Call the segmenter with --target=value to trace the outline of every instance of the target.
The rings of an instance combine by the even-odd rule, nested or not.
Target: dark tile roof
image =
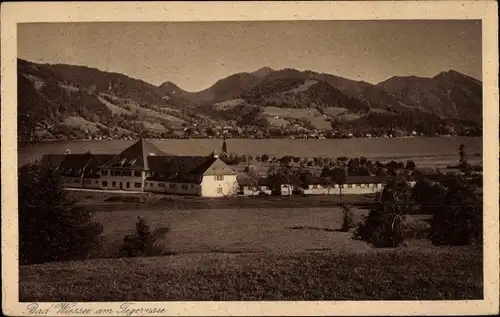
[[[148,156],[162,156],[167,154],[160,150],[155,146],[142,138],[135,143],[127,148],[123,151],[104,164],[103,163],[103,167],[109,167],[135,169],[142,169],[149,170],[148,161]]]
[[[86,153],[84,154],[51,155],[44,155],[40,163],[56,167],[62,175],[68,177],[80,177],[84,172],[84,177],[97,178],[98,167],[107,162],[115,156],[114,154],[96,154]]]
[[[380,183],[385,184],[389,179],[388,177],[368,176],[348,176],[345,181],[345,184],[376,184]],[[238,184],[245,186],[251,186],[255,185],[255,181],[246,175],[242,174],[237,176]],[[308,176],[308,183],[312,185],[320,185],[325,184],[326,180],[324,177],[314,176]],[[258,179],[258,185],[263,186],[267,186],[272,185],[267,178],[263,177]]]
[[[65,155],[64,159],[58,167],[58,169],[63,176],[70,177],[80,177],[87,165],[91,162],[92,158],[92,154],[87,153],[85,154],[71,154]]]
[[[386,183],[389,179],[389,177],[383,176],[347,176],[345,182],[345,184],[377,184],[382,183],[382,184]]]
[[[216,158],[211,156],[147,156],[147,162],[152,175],[148,180],[166,181],[185,182],[194,182],[199,183],[201,182],[203,173],[216,161]]]
[[[55,167],[59,167],[62,162],[63,162],[66,156],[67,155],[59,154],[46,154],[41,158],[40,163],[41,165]]]
[[[98,172],[101,166],[112,159],[115,155],[105,154],[95,154],[97,155],[92,155],[92,158],[90,162],[85,169],[84,173],[85,173],[84,177],[95,178],[99,178]]]

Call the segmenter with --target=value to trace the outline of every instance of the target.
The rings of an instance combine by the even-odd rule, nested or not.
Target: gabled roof
[[[45,154],[47,155],[43,155],[42,159],[40,160],[40,164],[46,166],[57,167],[61,166],[60,165],[64,160],[66,156],[67,155],[59,154]]]
[[[212,156],[149,156],[147,160],[149,168],[152,173],[151,180],[184,182],[193,182],[200,183],[204,172],[218,159]]]
[[[98,167],[113,158],[116,155],[108,154],[96,154],[87,153],[83,154],[75,154],[43,156],[42,164],[48,164],[51,166],[56,167],[63,176],[70,177],[80,177],[83,173],[85,177],[97,177]]]
[[[96,155],[92,155],[91,161],[89,162],[84,171],[84,177],[94,178],[98,178],[99,177],[98,173],[100,165],[101,166],[112,159],[115,155],[113,153],[112,155],[108,154],[98,154]]]
[[[135,143],[127,148],[119,154],[114,157],[109,161],[104,164],[103,163],[103,167],[129,168],[136,169],[143,169],[147,170],[149,169],[147,157],[150,156],[162,156],[167,154],[160,150],[155,146],[142,138]]]
[[[86,165],[90,162],[92,158],[92,154],[88,153],[83,154],[71,154],[65,155],[64,159],[58,167],[58,169],[62,175],[69,177],[80,177]]]

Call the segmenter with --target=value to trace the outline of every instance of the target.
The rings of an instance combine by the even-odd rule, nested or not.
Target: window
[[[136,176],[134,177],[141,177],[141,171],[135,171],[134,175]]]
[[[192,184],[191,187],[191,189],[194,189],[195,187],[196,186]]]
[[[111,176],[121,176],[122,172],[121,174],[121,171],[116,170],[112,170],[111,172]]]
[[[141,183],[137,182],[135,182],[134,185],[135,188],[141,188]]]
[[[95,180],[95,184],[98,184],[98,180]]]
[[[130,182],[126,182],[126,188],[130,188]]]
[[[112,183],[112,187],[116,187],[116,183],[114,180]]]
[[[123,174],[125,176],[132,176],[132,172],[130,171],[124,171]]]
[[[220,175],[216,176],[214,176],[214,179],[217,181],[223,181],[224,180],[224,176]]]
[[[76,179],[75,178],[74,183],[80,183],[80,181]]]
[[[187,189],[188,187],[188,185],[184,184],[182,184],[181,187],[183,189]]]
[[[101,170],[101,175],[103,176],[107,176],[108,174],[108,170]]]
[[[312,189],[316,189],[319,187],[316,185],[312,185]]]
[[[160,186],[158,187],[163,187],[164,189],[165,185],[166,184],[162,183],[157,184]]]
[[[177,188],[176,187],[176,184],[170,184],[170,186],[169,187],[173,189]]]
[[[102,184],[103,187],[107,187],[108,186],[108,182],[107,181],[103,181]]]
[[[223,192],[222,187],[218,187],[217,189],[217,193],[220,194],[224,193]]]

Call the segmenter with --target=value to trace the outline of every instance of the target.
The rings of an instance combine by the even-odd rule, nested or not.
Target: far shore
[[[405,136],[383,137],[366,137],[330,138],[323,139],[309,138],[300,138],[292,139],[288,137],[276,138],[249,138],[233,137],[229,139],[238,140],[340,140],[363,139],[418,139],[441,138],[482,138],[482,136],[467,136],[441,135],[439,136]],[[63,140],[57,139],[48,139],[25,141],[18,141],[18,144],[23,145],[42,143],[52,143],[75,142],[105,141],[129,141],[139,139],[137,138],[128,139],[124,138],[122,139],[64,139]],[[221,141],[225,138],[219,137],[215,137],[211,138],[207,137],[198,137],[196,138],[146,138],[144,139],[153,140],[163,141],[174,140],[221,140]]]

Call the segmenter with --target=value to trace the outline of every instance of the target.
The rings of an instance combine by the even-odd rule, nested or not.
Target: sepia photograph
[[[12,143],[16,152],[8,154],[12,163],[6,168],[6,150],[2,149],[2,174],[10,168],[18,184],[2,182],[2,207],[6,200],[6,186],[18,191],[14,213],[17,263],[8,274],[18,275],[15,300],[24,305],[23,315],[108,315],[167,314],[166,310],[133,304],[138,302],[335,301],[480,301],[486,299],[485,243],[486,211],[495,213],[492,225],[498,226],[498,203],[486,209],[483,189],[498,200],[497,142],[489,152],[484,139],[488,117],[498,129],[498,110],[486,110],[485,95],[484,21],[480,18],[384,19],[308,19],[181,21],[24,21],[16,23],[12,66],[15,107],[2,99],[2,131],[7,123],[4,108],[13,107],[15,139],[2,133],[2,147]],[[113,311],[85,310],[84,302],[123,302]],[[495,178],[488,186],[482,172]],[[488,167],[484,153],[494,152]],[[492,136],[498,141],[498,130],[487,131]],[[495,62],[494,76],[498,76],[498,55]],[[44,309],[42,303],[53,303]]]

